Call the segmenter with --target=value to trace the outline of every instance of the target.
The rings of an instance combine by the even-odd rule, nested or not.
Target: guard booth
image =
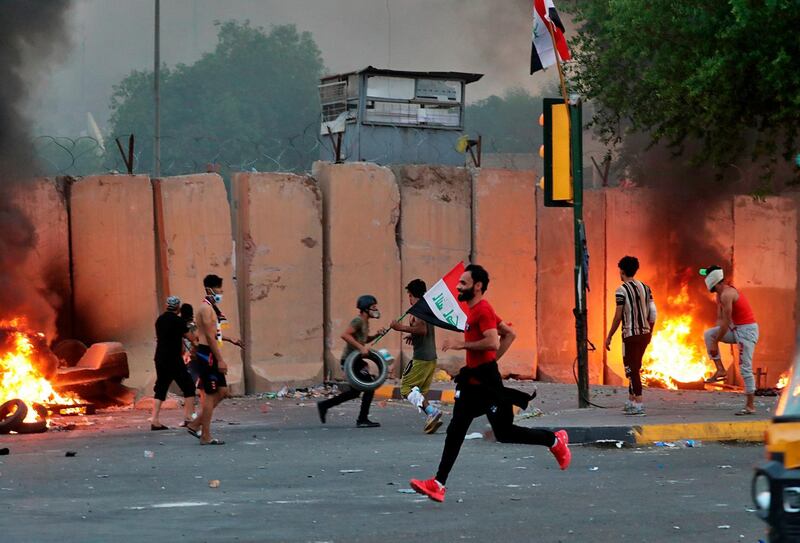
[[[335,162],[373,162],[381,165],[398,164],[426,164],[463,166],[465,162],[464,149],[457,149],[464,130],[465,89],[468,84],[479,80],[483,74],[452,72],[420,72],[379,69],[371,66],[359,71],[323,77],[319,86],[322,115],[320,138],[322,142],[320,160]]]

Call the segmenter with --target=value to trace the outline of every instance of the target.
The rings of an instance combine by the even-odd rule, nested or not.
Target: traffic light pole
[[[575,257],[575,316],[578,376],[579,408],[589,407],[588,336],[587,309],[586,298],[587,286],[586,238],[583,217],[582,116],[582,102],[578,96],[572,95],[569,100],[572,178],[573,184],[573,206]]]

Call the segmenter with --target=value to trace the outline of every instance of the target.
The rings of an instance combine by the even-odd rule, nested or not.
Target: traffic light
[[[540,184],[544,191],[544,206],[549,207],[573,207],[573,186],[571,172],[570,130],[570,111],[562,98],[544,98],[543,103],[543,112],[538,121],[543,128],[543,144],[540,148],[539,155],[544,160],[543,175]]]

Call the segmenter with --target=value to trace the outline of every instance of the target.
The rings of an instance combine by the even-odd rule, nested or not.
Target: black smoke
[[[26,190],[25,182],[37,173],[29,121],[24,112],[41,81],[42,72],[69,46],[67,23],[70,2],[66,0],[0,0],[0,309],[0,320],[24,315],[33,327],[50,335],[54,334],[55,314],[53,299],[42,279],[28,277],[23,264],[36,245],[36,228],[15,202],[15,196]]]

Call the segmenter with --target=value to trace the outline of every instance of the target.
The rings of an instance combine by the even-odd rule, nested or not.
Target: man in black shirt
[[[194,405],[195,387],[184,363],[182,354],[183,348],[183,337],[189,331],[188,324],[180,315],[181,300],[175,296],[169,296],[166,303],[166,311],[157,318],[155,325],[157,344],[154,358],[157,379],[154,388],[154,400],[151,427],[152,431],[164,430],[169,428],[161,424],[159,419],[160,409],[172,381],[176,382],[184,394],[184,420],[192,421],[192,413]]]

